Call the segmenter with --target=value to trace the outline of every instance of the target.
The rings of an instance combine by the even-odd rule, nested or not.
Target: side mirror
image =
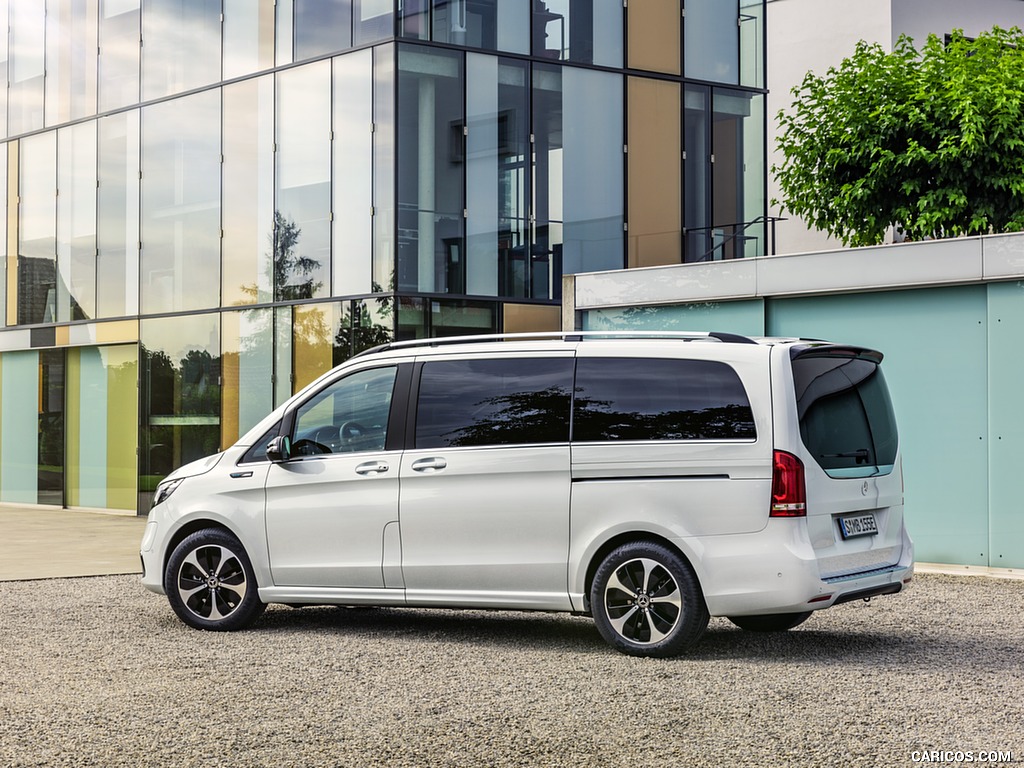
[[[267,445],[266,454],[268,458],[271,462],[278,463],[286,461],[291,458],[291,444],[290,437],[286,435],[279,435],[271,440]]]

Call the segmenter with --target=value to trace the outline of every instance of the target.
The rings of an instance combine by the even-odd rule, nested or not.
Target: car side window
[[[415,448],[523,444],[568,443],[573,364],[572,358],[517,358],[430,361],[423,365],[420,378],[415,437]]]
[[[579,442],[660,440],[695,440],[756,439],[753,415],[747,394],[736,372],[727,364],[715,361],[648,358],[580,358],[577,364],[573,424],[573,440]]]
[[[304,403],[297,410],[293,432],[292,455],[312,455],[385,450],[388,422],[397,368],[390,366],[359,371],[333,382]]]

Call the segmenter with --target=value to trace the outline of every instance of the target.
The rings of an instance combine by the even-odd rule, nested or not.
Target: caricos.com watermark
[[[1013,751],[991,750],[916,750],[911,752],[911,759],[913,763],[931,764],[984,763],[1013,763]]]

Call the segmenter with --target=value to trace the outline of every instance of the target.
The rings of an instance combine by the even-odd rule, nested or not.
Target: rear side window
[[[572,358],[510,358],[504,359],[437,361],[424,363],[421,373],[416,420],[415,448],[550,443],[568,443],[573,364]]]
[[[756,439],[756,432],[749,399],[736,372],[727,364],[715,361],[639,358],[582,358],[578,360],[574,406],[573,440],[579,442],[614,441]]]
[[[881,370],[876,362],[868,359],[820,356],[794,358],[792,363],[796,393],[801,438],[817,463],[832,477],[863,477],[891,473],[895,462],[898,445],[897,429],[889,395]]]

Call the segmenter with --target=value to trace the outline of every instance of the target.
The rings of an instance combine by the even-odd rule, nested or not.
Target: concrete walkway
[[[147,518],[141,517],[43,507],[28,507],[0,505],[0,581],[7,581],[70,577],[141,573],[139,546]]]

